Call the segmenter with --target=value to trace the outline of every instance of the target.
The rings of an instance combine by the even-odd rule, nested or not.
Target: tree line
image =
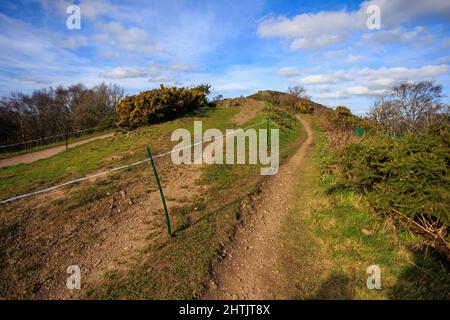
[[[116,106],[124,96],[124,89],[117,85],[102,83],[92,88],[88,88],[82,84],[78,84],[67,87],[59,86],[55,88],[51,87],[34,91],[30,94],[17,92],[0,99],[0,145],[5,145],[23,142],[29,140],[42,139],[49,136],[59,135],[79,130],[96,127],[100,129],[112,126],[116,120]]]

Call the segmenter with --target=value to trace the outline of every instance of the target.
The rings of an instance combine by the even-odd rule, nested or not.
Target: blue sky
[[[249,94],[258,90],[269,89],[285,91],[287,87],[298,84],[304,86],[313,99],[328,106],[347,105],[357,114],[364,114],[373,103],[376,97],[400,81],[434,80],[443,85],[445,94],[450,95],[450,0],[419,0],[317,1],[313,0],[293,1],[236,0],[216,1],[138,1],[92,0],[88,1],[46,0],[20,1],[1,0],[0,8],[0,96],[15,91],[29,92],[44,87],[80,83],[91,87],[101,82],[120,84],[130,94],[156,87],[160,84],[189,86],[201,83],[211,83],[215,93],[230,97]],[[76,3],[81,9],[81,30],[70,30],[66,27],[67,7]],[[366,10],[371,4],[380,8],[381,29],[369,30],[366,23],[369,15]]]

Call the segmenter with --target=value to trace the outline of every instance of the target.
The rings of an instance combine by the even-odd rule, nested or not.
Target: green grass
[[[154,155],[164,151],[170,150],[170,134],[177,128],[186,128],[192,132],[194,120],[203,120],[204,129],[211,127],[224,127],[226,120],[239,111],[239,109],[218,109],[213,108],[197,112],[194,116],[179,119],[162,124],[139,128],[135,135],[128,136],[123,133],[118,133],[111,139],[99,140],[64,151],[50,158],[44,159],[28,164],[22,164],[0,169],[0,199],[4,199],[14,195],[21,194],[44,188],[63,182],[144,159],[146,159],[145,149],[150,146]]]
[[[24,154],[40,151],[59,146],[62,146],[66,144],[66,140],[64,140],[44,145],[38,146],[24,150],[7,152],[0,153],[0,160],[3,159],[12,157]],[[78,137],[73,137],[69,138],[68,142],[69,144],[83,140],[106,134],[115,131],[112,129],[108,129],[110,130],[96,131],[93,133],[87,134],[83,134]]]
[[[406,231],[395,227],[374,212],[366,202],[363,196],[343,186],[332,176],[321,172],[330,154],[326,153],[325,140],[318,127],[317,119],[314,119],[315,147],[306,158],[301,170],[296,177],[296,190],[298,197],[295,209],[290,214],[284,228],[282,239],[285,248],[284,257],[279,265],[285,280],[284,289],[279,292],[280,297],[294,299],[450,299],[450,276],[443,266],[431,258],[410,250],[415,244],[414,237]],[[369,290],[366,286],[367,275],[366,268],[371,265],[380,265],[382,290]]]
[[[248,196],[255,192],[261,179],[258,165],[212,165],[204,167],[202,179],[198,183],[208,185],[208,191],[187,204],[185,200],[182,205],[170,213],[173,218],[176,232],[173,238],[150,244],[145,253],[144,261],[128,272],[113,272],[108,274],[103,284],[97,287],[91,287],[85,293],[88,298],[125,299],[189,299],[197,297],[205,289],[205,285],[210,277],[211,265],[218,256],[219,248],[230,241],[236,226],[240,223],[240,203]],[[296,149],[306,136],[298,123],[290,129],[283,129],[280,134],[281,148],[280,153],[286,158]],[[206,120],[218,127],[231,126],[230,120],[233,112],[227,114],[217,113]],[[266,118],[266,113],[260,112],[257,116],[241,127],[248,126],[260,122]],[[274,121],[273,126],[279,127]]]

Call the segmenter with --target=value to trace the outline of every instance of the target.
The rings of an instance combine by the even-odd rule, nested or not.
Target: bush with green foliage
[[[374,128],[373,122],[369,120],[352,114],[350,110],[346,107],[342,106],[338,106],[333,110],[327,110],[322,113],[322,124],[329,130],[334,130],[334,128],[337,128],[345,130],[351,130],[356,127],[359,128]]]
[[[314,112],[314,108],[311,104],[303,102],[299,102],[295,104],[295,111],[298,112],[305,114],[311,114]]]
[[[210,92],[210,85],[200,85],[194,88],[176,87],[175,86],[166,88],[162,84],[160,88],[142,92],[135,96],[127,96],[117,105],[118,121],[118,125],[122,127],[135,128],[142,125],[162,122],[175,119],[195,110],[196,109],[209,106],[207,96]]]
[[[433,127],[425,134],[421,135],[408,134],[401,138],[395,138],[389,135],[377,133],[368,135],[358,143],[351,143],[340,153],[337,160],[343,180],[349,185],[363,190],[367,194],[368,199],[376,210],[384,214],[401,214],[419,222],[424,218],[427,223],[448,227],[450,223],[450,176],[449,172],[450,156],[450,126],[448,123]]]

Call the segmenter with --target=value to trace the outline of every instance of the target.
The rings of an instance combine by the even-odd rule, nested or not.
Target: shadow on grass
[[[321,285],[316,295],[308,298],[314,300],[350,300],[354,298],[354,292],[352,280],[346,275],[342,273],[337,272],[333,272]]]
[[[353,191],[355,191],[354,189],[350,187],[345,184],[341,183],[336,183],[330,186],[331,187],[326,188],[325,193],[326,195],[330,195],[343,194]]]
[[[389,298],[392,299],[409,299],[432,300],[446,300],[450,299],[450,278],[449,261],[443,261],[438,257],[436,257],[432,254],[427,256],[422,252],[415,252],[413,255],[413,260],[410,266],[401,271],[401,272],[396,283],[390,291]]]

